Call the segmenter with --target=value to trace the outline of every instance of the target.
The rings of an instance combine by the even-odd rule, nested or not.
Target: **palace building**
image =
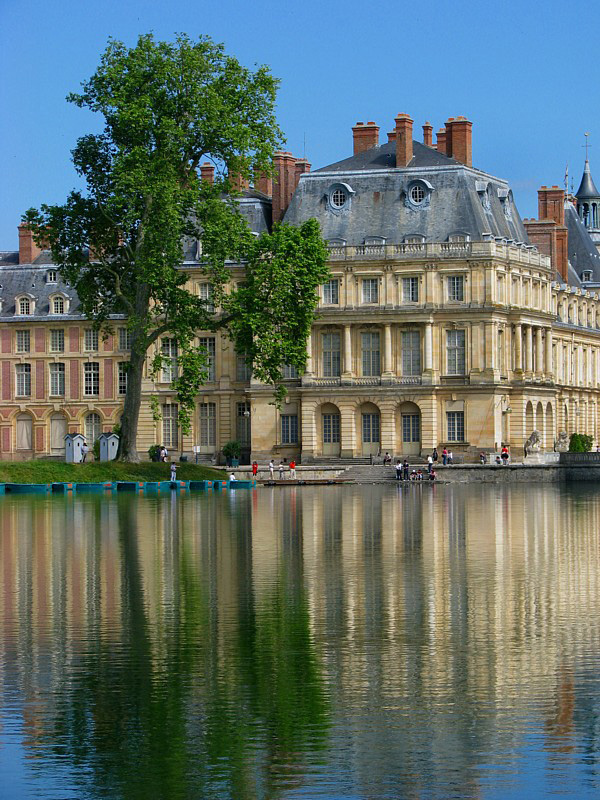
[[[284,370],[288,394],[280,410],[272,404],[272,389],[255,380],[243,358],[222,334],[197,332],[210,360],[210,378],[200,391],[191,435],[182,437],[177,420],[177,400],[170,384],[177,371],[176,341],[165,336],[157,346],[169,357],[157,382],[145,377],[144,394],[160,397],[162,420],[154,421],[149,401],[143,404],[138,439],[140,453],[156,442],[187,455],[199,446],[202,459],[214,459],[228,440],[239,439],[246,459],[297,457],[304,462],[365,457],[387,451],[396,457],[421,455],[447,444],[455,453],[497,449],[505,442],[520,456],[525,438],[538,429],[545,450],[552,450],[559,431],[586,433],[600,438],[600,233],[600,200],[587,163],[579,192],[573,198],[557,187],[540,188],[538,220],[521,220],[508,183],[472,165],[472,123],[464,117],[450,118],[434,139],[431,124],[423,125],[422,141],[413,140],[413,119],[401,113],[383,144],[375,122],[359,123],[353,128],[353,155],[311,173],[309,163],[284,152],[276,156],[274,181],[262,180],[253,188],[242,185],[241,208],[257,235],[279,219],[294,225],[316,217],[329,246],[331,278],[321,289],[320,304],[308,345],[306,373]],[[127,377],[128,332],[125,318],[114,318],[109,337],[98,336],[81,314],[75,292],[63,283],[48,254],[37,250],[28,231],[21,226],[19,253],[0,253],[0,446],[2,459],[62,454],[64,433],[82,431],[90,441],[119,422]],[[184,264],[191,290],[209,299],[211,288],[203,273],[198,242],[187,242]],[[232,282],[243,278],[243,264],[231,264]],[[211,167],[202,167],[203,178],[212,180]]]

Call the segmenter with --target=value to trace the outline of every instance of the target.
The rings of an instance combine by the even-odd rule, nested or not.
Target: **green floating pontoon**
[[[145,482],[141,481],[117,481],[116,486],[118,491],[143,491]]]
[[[85,492],[95,492],[112,491],[116,489],[116,482],[98,482],[96,483],[80,483],[76,484],[77,491],[78,493]]]
[[[222,480],[216,480],[212,482],[214,490],[218,490],[222,488],[226,488],[228,484],[228,481]]]
[[[44,494],[49,492],[51,488],[51,484],[24,484],[8,483],[4,485],[7,493],[18,493],[22,494],[29,493],[37,493]]]
[[[63,494],[72,493],[76,491],[77,484],[73,483],[63,482],[56,482],[51,484],[51,492],[56,493]]]
[[[203,490],[212,489],[212,482],[207,480],[202,480],[198,481],[189,481],[189,490]]]

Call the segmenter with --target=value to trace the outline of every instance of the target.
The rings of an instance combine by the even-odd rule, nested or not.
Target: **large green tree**
[[[104,116],[103,132],[80,137],[72,154],[74,166],[85,182],[85,190],[71,192],[64,204],[30,209],[24,217],[38,240],[48,243],[63,276],[78,293],[84,314],[100,329],[110,330],[112,315],[126,314],[131,335],[131,353],[121,433],[120,459],[137,462],[136,438],[142,394],[143,367],[149,351],[163,335],[177,339],[180,375],[174,383],[180,402],[180,420],[188,431],[196,393],[206,375],[207,356],[197,342],[198,331],[226,330],[237,352],[245,355],[259,379],[274,386],[274,398],[281,398],[282,364],[290,364],[302,371],[306,355],[305,346],[317,301],[317,288],[327,277],[326,251],[316,220],[295,228],[283,225],[257,238],[253,236],[239,210],[230,176],[248,178],[270,172],[274,152],[283,140],[274,115],[277,81],[264,65],[251,72],[206,36],[194,41],[182,35],[173,42],[156,42],[152,35],[142,35],[132,49],[111,39],[95,73],[69,101]],[[182,266],[185,242],[191,238],[202,240],[202,268],[214,290],[208,301],[185,289],[188,274]],[[214,184],[200,180],[199,165],[207,158],[217,167]],[[231,263],[245,263],[246,281],[235,288],[231,282]],[[159,369],[161,350],[151,363]]]

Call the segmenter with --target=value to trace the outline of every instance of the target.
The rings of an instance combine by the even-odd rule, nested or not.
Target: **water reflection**
[[[0,505],[0,770],[11,798],[132,798],[425,797],[592,796],[598,789],[599,724],[600,494],[588,488],[568,491],[554,487],[423,486],[267,490],[192,497],[5,497]]]

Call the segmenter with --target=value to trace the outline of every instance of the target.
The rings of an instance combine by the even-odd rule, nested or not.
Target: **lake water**
[[[593,487],[414,485],[287,488],[172,496],[0,497],[0,798],[44,800],[172,800],[304,798],[592,798],[600,794],[600,492]]]

